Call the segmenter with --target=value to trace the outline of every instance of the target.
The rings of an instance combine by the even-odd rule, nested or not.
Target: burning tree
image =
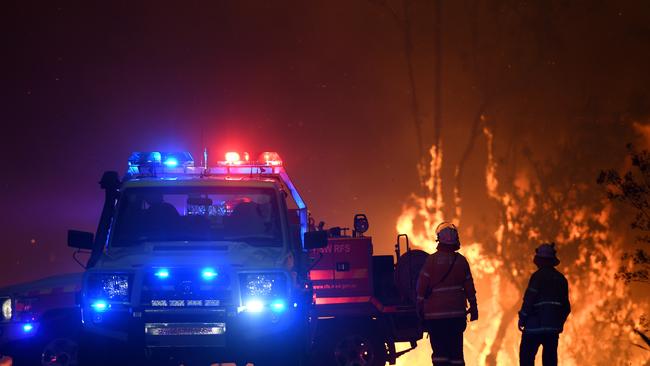
[[[556,146],[555,153],[542,159],[524,146],[522,150],[509,150],[511,155],[495,159],[493,129],[482,127],[488,150],[486,166],[486,193],[496,205],[491,222],[466,223],[464,253],[473,265],[478,284],[483,323],[470,328],[466,338],[469,345],[468,359],[478,359],[480,365],[516,364],[519,333],[516,327],[515,319],[527,281],[534,268],[532,261],[534,248],[542,242],[551,240],[557,242],[562,262],[559,268],[569,279],[573,310],[563,334],[560,351],[566,364],[626,364],[635,357],[631,348],[634,320],[638,315],[640,307],[631,300],[628,287],[613,279],[621,263],[623,240],[612,234],[611,201],[599,198],[599,187],[594,184],[594,166],[601,160],[598,156],[603,136],[611,135],[612,124],[589,124],[582,134]],[[405,206],[398,223],[398,231],[410,234],[415,242],[431,252],[434,246],[433,231],[442,213],[429,213],[435,206],[430,198],[413,196],[410,204]],[[478,241],[468,245],[468,237]]]
[[[608,198],[613,201],[620,202],[634,209],[635,215],[630,227],[643,233],[637,240],[646,246],[650,243],[650,154],[647,150],[636,151],[632,145],[628,145],[629,156],[633,167],[622,176],[615,170],[602,171],[598,179],[598,183],[606,187]],[[640,248],[632,253],[625,253],[623,258],[624,262],[616,276],[628,283],[633,282],[650,283],[650,255],[645,248]]]
[[[646,250],[650,242],[650,153],[646,150],[638,151],[629,143],[628,152],[631,164],[631,168],[621,176],[618,171],[612,169],[601,172],[597,182],[605,187],[608,199],[615,202],[620,202],[634,210],[634,218],[630,225],[632,229],[643,234],[637,236],[637,240],[642,246],[631,252],[625,252],[622,257],[622,262],[616,277],[626,283],[638,282],[645,286],[650,285],[650,253]],[[650,347],[650,339],[646,334],[648,330],[648,323],[643,316],[641,323],[642,330],[635,329],[636,333],[640,336],[647,346]]]
[[[578,131],[588,131],[570,142],[558,146],[555,156],[539,161],[529,149],[524,149],[525,166],[514,170],[516,175],[500,182],[497,177],[497,169],[492,151],[488,154],[487,181],[488,193],[497,203],[499,213],[496,233],[493,239],[486,241],[485,250],[500,260],[499,274],[515,289],[519,300],[523,294],[529,275],[534,269],[531,259],[534,248],[543,241],[554,241],[558,243],[562,261],[559,269],[566,274],[570,284],[574,313],[567,326],[564,350],[582,363],[614,365],[630,357],[627,351],[635,307],[629,299],[627,291],[612,280],[617,256],[621,249],[622,242],[616,242],[610,234],[610,202],[598,200],[598,188],[589,182],[594,163],[599,160],[590,153],[585,153],[586,147],[596,145],[589,139],[607,132],[607,125],[601,125],[601,131],[592,131],[599,125],[590,125]],[[520,305],[518,301],[504,309],[500,324],[486,360],[487,364],[495,365],[502,343],[509,329],[514,328],[513,321]],[[609,332],[610,339],[605,344],[585,334],[585,328],[594,333]],[[486,127],[485,131],[489,144],[494,140]],[[602,352],[594,352],[594,347],[603,347]],[[508,290],[503,287],[500,293]]]

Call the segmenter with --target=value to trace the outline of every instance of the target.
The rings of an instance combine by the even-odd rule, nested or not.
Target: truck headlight
[[[130,298],[130,288],[131,276],[127,274],[91,274],[87,281],[86,297],[90,300],[102,299],[111,302],[128,302]]]
[[[281,308],[277,304],[284,304],[288,295],[287,276],[282,273],[245,273],[240,275],[240,282],[241,298],[244,310],[251,312],[260,312],[269,306],[273,311],[277,311]]]
[[[13,315],[13,311],[12,300],[9,298],[2,300],[2,311],[3,319],[6,320],[11,320],[11,319]]]

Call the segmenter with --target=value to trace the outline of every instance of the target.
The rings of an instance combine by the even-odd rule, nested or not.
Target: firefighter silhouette
[[[564,324],[571,310],[568,294],[568,283],[564,275],[555,268],[560,262],[556,255],[555,243],[545,243],[537,247],[533,261],[539,269],[532,274],[524,295],[523,302],[519,315],[518,328],[523,332],[520,347],[520,366],[533,366],[540,344],[543,348],[542,361],[544,366],[550,366],[557,365],[558,361],[557,351],[559,336],[563,329]]]
[[[470,321],[478,320],[478,311],[475,288],[468,261],[464,256],[457,252],[460,248],[460,242],[457,228],[452,224],[443,221],[436,229],[438,245],[437,251],[428,257],[419,275],[417,285],[417,311],[424,324],[424,328],[428,332],[432,350],[432,361],[435,366],[446,365],[464,365],[463,344],[463,334],[467,325],[467,314],[470,313]]]

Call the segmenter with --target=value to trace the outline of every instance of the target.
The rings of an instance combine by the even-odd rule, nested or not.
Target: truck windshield
[[[277,199],[274,190],[269,188],[217,187],[135,187],[126,189],[122,192],[111,245],[116,247],[133,246],[144,242],[197,241],[240,241],[256,246],[282,246],[282,233]]]

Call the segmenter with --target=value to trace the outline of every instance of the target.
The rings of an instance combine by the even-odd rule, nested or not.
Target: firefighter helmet
[[[456,247],[460,247],[460,243],[458,231],[455,225],[451,223],[447,222],[443,222],[436,227],[437,240],[439,244],[455,246]]]
[[[554,241],[549,243],[544,243],[539,246],[535,249],[535,260],[536,262],[553,264],[551,265],[555,266],[561,263],[557,257],[557,252]]]

